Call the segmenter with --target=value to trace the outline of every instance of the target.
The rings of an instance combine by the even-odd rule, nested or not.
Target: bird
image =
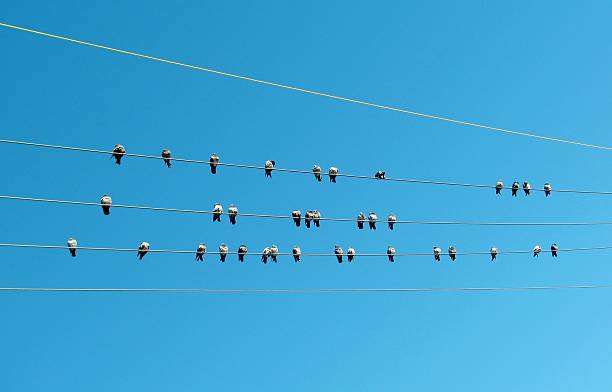
[[[300,227],[301,223],[301,211],[299,210],[293,210],[291,216],[292,214],[292,218],[296,226],[296,227]]]
[[[238,249],[238,257],[240,262],[244,262],[244,257],[247,253],[248,249],[246,245],[240,245]]]
[[[552,187],[550,183],[545,183],[543,189],[544,189],[545,195],[546,197],[550,196],[550,195],[552,191]]]
[[[536,245],[535,247],[534,245],[533,252],[533,257],[538,257],[540,252],[541,252],[541,248],[540,245]]]
[[[274,169],[275,165],[275,161],[273,160],[267,160],[265,163],[265,177],[272,177],[272,170]]]
[[[218,221],[216,222],[221,222],[221,216],[223,213],[223,208],[221,204],[217,202],[217,203],[214,204],[213,211],[213,222]]]
[[[520,185],[518,181],[514,181],[512,185],[512,196],[516,197],[518,192],[519,188]]]
[[[388,217],[388,226],[390,230],[394,230],[394,225],[397,221],[397,217],[393,214],[390,214]]]
[[[322,181],[321,172],[321,167],[318,165],[314,165],[312,169],[312,171],[317,181],[320,182]]]
[[[164,149],[163,151],[162,149],[161,155],[165,164],[166,164],[169,169],[171,166],[171,151],[168,149]]]
[[[113,150],[113,154],[111,155],[115,158],[117,166],[118,165],[120,165],[122,157],[126,154],[126,150],[123,145],[119,144],[116,144]]]
[[[295,262],[300,262],[301,251],[300,247],[296,246],[292,249],[292,254]]]
[[[77,240],[73,238],[69,238],[67,241],[67,245],[70,253],[72,257],[76,257],[77,244]]]
[[[273,244],[269,249],[270,249],[270,255],[273,262],[276,263],[277,261],[277,257],[279,253],[279,250],[277,246]]]
[[[307,210],[305,214],[305,218],[304,221],[307,228],[310,228],[311,226],[311,222],[313,218],[313,211],[311,210]]]
[[[338,174],[339,173],[338,168],[331,166],[328,173],[329,174],[330,182],[336,183],[336,178]]]
[[[440,261],[440,256],[442,251],[440,247],[436,246],[433,248],[435,261]]]
[[[219,156],[215,153],[213,153],[210,157],[209,161],[211,172],[212,174],[216,174],[219,161]]]
[[[525,195],[526,196],[530,195],[531,186],[530,185],[526,180],[523,184],[523,188]]]
[[[314,223],[316,227],[320,227],[320,221],[321,215],[319,211],[318,210],[314,210],[312,213],[313,223]]]
[[[357,226],[359,230],[362,230],[364,227],[364,223],[366,218],[364,213],[362,212],[360,212],[357,217]]]
[[[491,257],[491,261],[497,260],[496,259],[498,252],[497,248],[495,247],[491,247],[490,251]]]
[[[374,176],[376,179],[383,180],[385,179],[385,171],[377,171]]]
[[[455,247],[454,246],[450,246],[448,249],[449,256],[453,262],[457,259],[456,258],[457,252]]]
[[[196,253],[196,261],[203,261],[203,257],[206,252],[206,245],[202,243],[200,243],[197,248]]]
[[[234,204],[230,204],[228,208],[228,213],[229,219],[231,224],[234,225],[236,224],[236,218],[238,213],[238,209]]]
[[[501,190],[503,189],[504,185],[504,183],[500,180],[496,183],[495,187],[496,193],[497,195],[501,194]]]
[[[377,216],[374,212],[370,212],[368,216],[369,228],[372,230],[376,230],[376,226]]]
[[[263,249],[261,261],[265,264],[267,263],[268,257],[270,257],[271,251],[269,247],[267,247]]]
[[[138,249],[137,258],[138,256],[141,261],[145,255],[146,255],[150,248],[150,244],[147,242],[143,242],[139,245]]]
[[[554,242],[551,246],[551,253],[552,257],[558,257],[557,253],[559,248],[558,249],[558,245],[555,243]]]
[[[100,202],[104,215],[109,215],[110,213],[110,208],[112,204],[112,198],[108,195],[103,195],[100,201]]]
[[[394,247],[390,246],[388,246],[387,251],[388,258],[390,262],[394,262],[394,257],[396,253],[396,251]]]
[[[355,249],[351,247],[350,246],[347,250],[347,254],[348,262],[352,262],[354,257],[356,253]]]
[[[335,245],[334,254],[336,255],[338,262],[338,263],[342,263],[343,259],[342,261],[343,250],[339,245]]]
[[[220,260],[221,262],[225,262],[226,257],[228,253],[228,246],[224,243],[223,243],[219,246],[219,250]]]

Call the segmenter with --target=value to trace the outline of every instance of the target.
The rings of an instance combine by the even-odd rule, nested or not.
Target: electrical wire
[[[405,220],[398,220],[393,224],[432,225],[456,225],[479,226],[587,226],[612,225],[612,221],[559,222],[498,222],[476,221],[427,221]],[[229,215],[227,212],[219,213],[207,210],[183,209],[132,205],[112,204],[111,209],[116,208],[185,213],[215,215],[213,214],[225,215]],[[93,206],[100,207],[101,203],[50,199],[5,195],[0,195],[0,200],[28,201],[74,205]],[[273,219],[286,219],[293,220],[294,218],[289,215],[280,215],[247,213],[237,213],[236,216]],[[319,221],[350,222],[360,222],[361,220],[354,218],[343,218],[319,217]],[[386,223],[387,220],[377,218],[376,223]],[[367,218],[362,222],[366,223],[369,222]],[[300,220],[305,220],[303,215]]]
[[[331,99],[370,107],[379,109],[407,114],[413,116],[484,129],[490,131],[520,136],[596,149],[607,150],[612,150],[612,147],[587,143],[565,139],[545,136],[527,132],[519,131],[472,122],[464,121],[441,116],[423,113],[395,107],[370,102],[292,86],[212,69],[202,67],[162,58],[116,48],[48,33],[27,28],[0,22],[0,26],[31,33],[38,35],[114,52],[182,67],[255,83]]]
[[[387,177],[380,179],[373,176],[339,173],[335,176],[340,177],[359,179],[365,179],[379,181],[389,181],[393,182],[435,185],[473,188],[496,189],[495,185],[453,182],[434,180],[398,178]],[[73,151],[111,155],[115,154],[113,151],[58,145],[4,139],[0,139],[0,143],[21,145],[26,146]],[[125,152],[122,156],[148,159],[165,160],[196,164],[210,165],[209,161],[181,158],[165,158],[155,155],[138,154]],[[553,189],[550,193],[568,193],[583,194],[606,195],[612,195],[612,191],[600,191],[567,189]],[[247,169],[266,170],[265,166],[220,162],[216,165],[222,166]],[[313,175],[312,170],[306,170],[279,168],[274,167],[271,171],[289,173]],[[533,188],[529,191],[538,192],[547,192],[542,188]],[[511,190],[511,186],[505,186],[500,189]],[[321,172],[321,176],[329,176],[329,173]]]

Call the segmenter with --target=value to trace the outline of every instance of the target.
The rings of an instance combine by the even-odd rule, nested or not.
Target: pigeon
[[[197,248],[196,253],[196,261],[203,261],[203,257],[206,252],[206,245],[202,243],[200,243]]]
[[[519,189],[519,185],[520,185],[518,181],[514,181],[512,185],[512,196],[516,197]]]
[[[376,226],[377,216],[374,212],[370,212],[368,216],[369,228],[372,230],[376,230]]]
[[[269,256],[270,258],[271,252],[271,251],[269,247],[265,247],[262,253],[262,257],[261,259],[264,264],[268,263],[267,262]]]
[[[292,254],[295,262],[300,262],[301,251],[300,247],[296,246],[292,249]]]
[[[318,210],[314,210],[312,213],[313,223],[314,223],[316,227],[320,227],[320,220],[321,216],[319,211]]]
[[[103,195],[103,196],[100,201],[104,215],[109,215],[110,213],[110,208],[112,204],[112,198],[108,195]]]
[[[496,259],[498,252],[497,248],[495,247],[491,247],[490,252],[491,257],[491,261],[497,260]]]
[[[314,165],[312,169],[312,171],[317,181],[320,182],[322,181],[321,172],[321,167],[318,165]]]
[[[433,248],[435,261],[440,261],[440,256],[442,251],[440,247],[436,246]]]
[[[213,211],[213,222],[218,221],[216,222],[221,222],[221,216],[223,213],[223,208],[221,204],[217,202],[217,203],[214,204]]]
[[[557,255],[558,249],[559,249],[557,244],[555,243],[554,242],[551,246],[551,253],[552,257],[558,257],[558,253]]]
[[[220,259],[221,262],[225,262],[226,257],[228,253],[228,247],[226,244],[222,243],[219,247],[219,251]]]
[[[550,196],[550,195],[552,191],[552,187],[550,183],[545,183],[543,188],[545,193],[546,198],[547,197]]]
[[[145,255],[146,255],[150,248],[150,244],[146,242],[142,242],[139,246],[138,249],[137,258],[138,256],[141,261]]]
[[[503,189],[504,185],[504,183],[500,180],[496,183],[495,187],[496,193],[497,195],[501,194],[501,190]]]
[[[376,179],[383,180],[385,179],[385,171],[377,171],[374,176]]]
[[[523,188],[525,195],[526,196],[530,195],[531,186],[530,185],[526,180],[523,184]]]
[[[366,218],[364,213],[362,212],[361,211],[358,215],[357,220],[357,226],[359,230],[362,230],[364,227],[364,223]]]
[[[275,161],[273,160],[267,160],[265,163],[265,177],[272,177],[272,170],[273,170],[275,165]]]
[[[296,227],[300,227],[301,223],[301,211],[299,210],[293,210],[291,216],[292,214],[292,218],[296,226]]]
[[[246,245],[240,245],[238,249],[238,257],[240,262],[244,262],[244,257],[247,253],[247,249],[248,250]]]
[[[336,183],[336,178],[338,174],[338,168],[331,166],[328,173],[329,174],[330,182]]]
[[[387,251],[388,258],[390,262],[394,262],[394,257],[396,253],[396,251],[394,247],[390,246],[388,246]]]
[[[219,157],[217,154],[213,153],[210,157],[209,161],[211,172],[212,174],[216,174],[219,161]]]
[[[171,166],[171,151],[168,149],[164,149],[163,151],[162,149],[161,155],[165,164],[166,164],[169,169]]]
[[[76,239],[72,238],[69,238],[67,241],[67,245],[70,253],[72,257],[76,257],[77,243]]]
[[[118,144],[114,147],[112,156],[115,158],[117,166],[118,165],[120,165],[122,157],[125,155],[126,151],[123,145],[119,144]]]
[[[273,262],[275,263],[277,262],[277,258],[279,251],[279,250],[277,246],[273,244],[269,249],[270,249],[270,255]]]
[[[390,230],[394,230],[394,225],[397,221],[397,217],[393,214],[390,214],[388,217],[388,226]]]
[[[335,245],[334,254],[336,255],[338,262],[338,263],[342,263],[343,259],[342,261],[343,250],[339,245]]]
[[[538,257],[540,252],[541,252],[541,248],[540,245],[536,245],[533,249],[533,257]]]
[[[228,213],[229,219],[231,224],[234,225],[236,224],[236,217],[238,213],[238,209],[234,204],[230,204],[230,205],[228,208]]]
[[[354,257],[356,253],[355,249],[351,247],[350,246],[347,250],[347,254],[348,262],[352,262]]]
[[[304,221],[307,228],[310,228],[311,226],[311,222],[313,218],[313,211],[309,210],[305,212],[305,217]]]
[[[454,246],[450,246],[448,250],[449,256],[453,262],[456,260],[456,256],[457,252],[455,247]]]

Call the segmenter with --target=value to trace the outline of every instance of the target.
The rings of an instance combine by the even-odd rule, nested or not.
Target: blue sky
[[[605,310],[611,294],[603,290],[516,293],[354,294],[278,295],[0,294],[1,391],[63,390],[302,391],[439,390],[601,390],[612,381],[609,370],[612,318]],[[235,73],[444,116],[612,146],[609,124],[612,56],[609,2],[486,2],[482,1],[378,2],[199,2],[4,1],[0,21]],[[529,181],[536,186],[548,181],[556,187],[612,190],[608,178],[609,152],[520,138],[323,99],[79,46],[2,28],[1,137],[103,149],[122,143],[129,152],[155,154],[169,147],[177,157],[204,159],[216,151],[224,161],[257,164],[273,158],[279,167],[310,168],[314,163],[361,175],[385,168],[388,176],[494,184],[497,179]],[[161,162],[126,158],[121,167],[102,156],[3,145],[3,194],[94,201],[107,192],[118,203],[210,210],[214,202],[235,203],[244,212],[287,214],[293,209],[318,209],[326,216],[355,216],[359,211],[397,214],[399,219],[533,221],[609,220],[612,213],[606,197],[569,195],[496,198],[493,191],[340,179],[337,184],[317,183],[310,177],[278,173],[269,181],[261,172],[224,168],[214,177],[205,166],[178,164],[167,170]],[[222,266],[213,256],[196,265],[192,256],[152,254],[138,263],[135,254],[84,253],[72,260],[66,251],[2,249],[1,286],[273,288],[493,286],[611,283],[612,275],[606,253],[562,254],[558,257],[503,256],[493,265],[483,256],[436,264],[429,258],[400,259],[393,265],[382,259],[358,259],[350,266],[330,259],[306,259],[298,265],[283,257],[277,265],[264,265],[251,258],[240,266],[233,257]],[[382,252],[391,244],[399,251],[428,251],[435,245],[463,250],[529,249],[536,243],[569,247],[611,245],[609,227],[560,228],[400,227],[395,230],[357,231],[351,224],[324,222],[319,230],[296,229],[290,222],[240,218],[237,226],[214,224],[205,216],[114,209],[107,218],[96,208],[2,201],[1,242],[62,244],[72,235],[84,246],[134,247],[146,239],[154,248],[191,249],[202,241],[215,248],[223,241],[233,249],[245,242],[253,252],[275,243],[285,252],[298,243],[304,252],[330,252],[336,243],[363,252]]]

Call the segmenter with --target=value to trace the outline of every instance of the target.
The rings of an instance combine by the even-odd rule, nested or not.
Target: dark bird
[[[279,252],[279,250],[277,246],[273,244],[269,249],[270,249],[270,256],[273,262],[276,263]]]
[[[433,248],[435,261],[440,261],[440,257],[442,252],[441,248],[437,246],[436,246]]]
[[[139,245],[138,249],[137,258],[138,256],[141,261],[145,255],[146,255],[150,248],[150,244],[147,242],[143,242]]]
[[[366,219],[365,214],[362,212],[361,211],[358,215],[357,220],[357,225],[358,229],[362,230],[364,227],[364,223]]]
[[[300,247],[296,246],[292,249],[292,254],[295,262],[300,262],[301,252],[301,251]]]
[[[217,154],[213,153],[210,157],[209,161],[211,172],[212,174],[216,174],[217,170],[217,167],[219,163],[219,157]]]
[[[195,260],[198,261],[203,261],[203,257],[206,252],[206,245],[202,243],[200,243],[197,248],[196,252],[196,256]]]
[[[171,151],[168,149],[164,149],[163,151],[162,149],[161,155],[165,164],[166,164],[169,169],[171,166]]]
[[[388,226],[390,230],[394,230],[394,225],[397,221],[397,217],[393,214],[390,214],[388,217]]]
[[[69,238],[67,242],[67,245],[70,253],[72,257],[76,257],[77,243],[76,239],[72,238]]]
[[[551,253],[552,257],[558,257],[558,253],[557,255],[558,249],[559,249],[557,244],[555,243],[551,245]]]
[[[296,227],[300,227],[301,225],[301,211],[299,210],[296,210],[292,211],[292,217],[294,224],[295,222]]]
[[[536,245],[533,249],[533,257],[539,257],[539,253],[541,252],[541,248],[540,245]]]
[[[550,183],[545,183],[544,185],[544,189],[545,195],[546,197],[550,196],[552,191],[552,187]]]
[[[330,182],[336,183],[336,178],[338,174],[339,173],[338,168],[331,166],[328,173],[329,174]]]
[[[518,181],[514,181],[516,182],[513,182],[511,190],[512,192],[512,196],[516,197],[519,189],[520,185]]]
[[[347,250],[347,254],[348,262],[352,262],[356,253],[355,249],[351,247],[350,246]]]
[[[525,195],[526,196],[530,195],[531,186],[530,185],[526,180],[523,184],[523,188]]]
[[[504,186],[504,183],[500,180],[496,182],[495,188],[497,196],[498,195],[500,195],[502,190]]]
[[[216,222],[221,222],[221,216],[223,213],[223,208],[221,204],[219,203],[215,203],[213,209],[213,222],[218,221]]]
[[[385,179],[385,171],[377,171],[374,176],[376,179],[383,180]]]
[[[496,260],[497,254],[498,256],[498,251],[496,247],[491,247],[490,252],[491,257],[491,261],[492,261]]]
[[[313,211],[309,210],[305,212],[305,217],[304,221],[307,228],[310,228],[311,226],[311,222],[313,218]]]
[[[319,211],[318,210],[314,210],[312,214],[312,216],[313,222],[316,227],[320,227],[320,221],[321,215]]]
[[[370,212],[368,216],[368,218],[369,228],[372,230],[376,230],[376,223],[378,219],[376,214],[374,212]]]
[[[321,167],[317,165],[314,165],[312,169],[312,171],[317,181],[320,182],[322,181],[321,171]]]
[[[238,249],[238,254],[239,262],[244,262],[244,257],[247,253],[248,249],[246,245],[240,245]]]
[[[229,219],[231,224],[234,225],[236,224],[236,218],[238,213],[238,209],[234,204],[230,204],[230,205],[228,208],[228,213]]]
[[[336,255],[338,262],[338,263],[342,263],[343,250],[340,246],[336,245],[335,244],[334,254]]]
[[[104,215],[109,215],[110,213],[110,208],[112,204],[112,198],[108,195],[103,195],[100,202]]]
[[[222,243],[219,247],[219,251],[220,259],[221,262],[225,262],[225,260],[229,250],[228,246],[226,244]]]
[[[454,246],[450,246],[448,250],[449,256],[453,262],[457,259],[456,258],[457,252],[455,247]]]
[[[265,247],[262,253],[261,261],[265,264],[267,263],[267,261],[271,254],[271,251],[269,247]]]
[[[117,166],[118,165],[120,165],[122,157],[124,156],[126,152],[125,147],[120,144],[118,144],[114,147],[112,156],[115,158]]]
[[[275,161],[273,160],[267,160],[265,163],[265,177],[272,177],[272,172],[274,169],[275,165]]]
[[[394,257],[396,253],[396,251],[394,247],[390,246],[388,246],[387,252],[388,258],[390,262],[394,262]]]

